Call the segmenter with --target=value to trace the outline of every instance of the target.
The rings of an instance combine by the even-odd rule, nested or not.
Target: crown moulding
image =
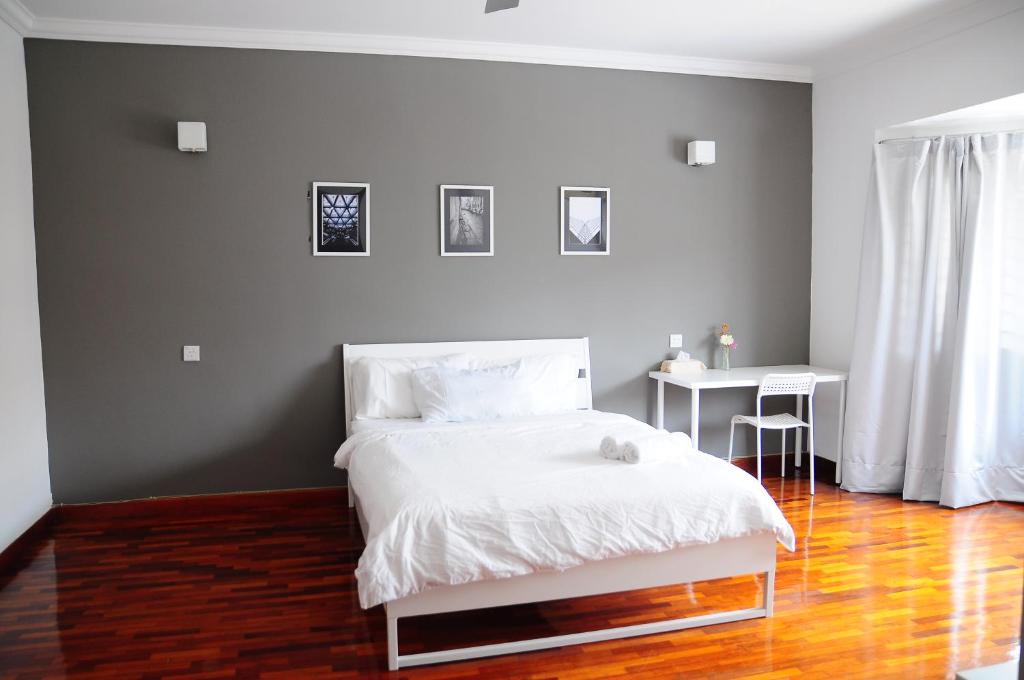
[[[5,22],[18,33],[24,36],[29,34],[35,18],[31,12],[18,0],[0,0],[0,21]]]
[[[401,36],[260,29],[241,29],[220,27],[101,21],[36,17],[18,0],[0,0],[0,17],[25,37],[103,42],[195,46],[390,55],[476,60],[688,74],[798,82],[812,82],[812,69],[804,66],[683,56],[664,54],[561,47],[497,42],[485,42]]]

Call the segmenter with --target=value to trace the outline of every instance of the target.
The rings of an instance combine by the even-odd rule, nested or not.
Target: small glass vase
[[[731,348],[724,346],[721,349],[719,364],[719,368],[727,371],[731,369],[730,362],[730,358]]]

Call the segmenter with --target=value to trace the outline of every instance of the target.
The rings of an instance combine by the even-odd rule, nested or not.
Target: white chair
[[[797,374],[765,374],[760,383],[757,397],[756,416],[734,415],[731,421],[728,461],[732,459],[735,424],[743,424],[753,426],[757,431],[757,478],[761,482],[762,454],[761,429],[781,430],[782,436],[781,473],[785,476],[786,429],[804,427],[808,428],[808,440],[810,464],[810,493],[814,495],[814,441],[813,418],[813,395],[815,387],[816,377],[814,373],[801,373]],[[808,421],[805,422],[787,413],[766,416],[762,415],[762,397],[778,395],[804,395],[808,396]]]

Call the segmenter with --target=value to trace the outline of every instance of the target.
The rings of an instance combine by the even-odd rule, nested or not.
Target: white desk
[[[842,450],[847,374],[841,371],[804,365],[781,365],[777,366],[740,367],[729,370],[713,369],[683,373],[667,373],[659,371],[651,371],[648,376],[657,381],[656,428],[664,428],[664,385],[671,384],[691,390],[691,437],[694,448],[699,448],[699,407],[701,390],[746,387],[758,387],[764,375],[775,373],[816,373],[816,383],[838,382],[840,390],[839,405],[837,417],[836,482],[841,482]],[[796,431],[795,465],[801,465],[802,445],[802,428]],[[803,397],[796,397],[796,417],[803,418]]]

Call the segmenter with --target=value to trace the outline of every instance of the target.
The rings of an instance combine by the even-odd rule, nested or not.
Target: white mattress
[[[353,420],[351,427],[353,434],[361,432],[376,431],[392,431],[405,429],[424,424],[421,418],[412,418],[410,419],[369,419]]]
[[[626,416],[589,410],[567,414],[475,423],[426,424],[419,421],[361,421],[335,456],[335,466],[347,469],[368,526],[366,545],[356,571],[361,605],[366,608],[438,586],[509,577],[545,570],[565,570],[587,562],[633,554],[654,553],[768,531],[790,550],[795,546],[794,532],[764,488],[751,475],[715,457],[694,450],[676,460],[631,465],[603,458],[597,448],[602,437],[609,434],[623,439],[652,432],[654,428]]]

